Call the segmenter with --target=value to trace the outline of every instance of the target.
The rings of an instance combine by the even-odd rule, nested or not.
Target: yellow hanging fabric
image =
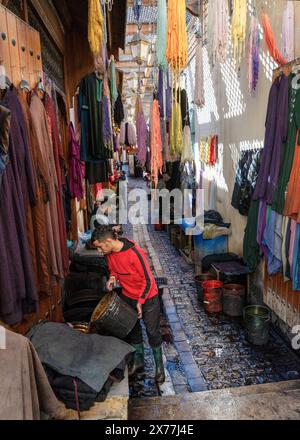
[[[237,63],[239,65],[244,54],[246,37],[247,17],[247,0],[234,0],[233,8],[232,23],[232,37],[233,51],[233,55]]]
[[[173,103],[172,114],[170,134],[170,141],[171,153],[173,156],[182,152],[183,148],[183,140],[182,119],[181,106],[177,101],[174,105]]]
[[[96,57],[100,51],[103,38],[103,31],[104,21],[102,12],[99,0],[89,0],[89,8],[88,31],[88,39],[92,53]]]
[[[169,0],[168,3],[167,47],[166,53],[166,57],[171,69],[178,72],[183,70],[187,67],[188,61],[188,43],[186,21],[186,4],[185,0]]]

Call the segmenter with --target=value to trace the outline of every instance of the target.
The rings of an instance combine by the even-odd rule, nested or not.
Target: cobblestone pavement
[[[168,278],[168,287],[164,291],[163,299],[164,313],[161,320],[164,339],[164,351],[166,358],[166,366],[176,394],[182,393],[268,383],[296,379],[300,379],[300,361],[278,335],[272,332],[269,344],[264,347],[253,347],[246,340],[245,333],[241,320],[228,318],[224,315],[208,315],[204,310],[203,306],[198,302],[196,288],[194,281],[194,267],[190,266],[172,245],[166,232],[156,232],[153,226],[141,226],[126,226],[124,235],[138,242],[149,254],[149,261],[156,276],[163,276]],[[160,393],[153,380],[154,370],[154,363],[149,345],[146,343],[145,374],[140,376],[131,382],[131,397],[146,397],[155,396]],[[135,188],[144,184],[134,181]]]

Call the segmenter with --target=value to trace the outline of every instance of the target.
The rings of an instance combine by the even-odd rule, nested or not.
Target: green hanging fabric
[[[156,45],[157,57],[157,61],[158,65],[161,69],[166,70],[167,66],[166,54],[167,40],[167,9],[166,0],[158,0],[158,10],[157,33],[157,41]]]
[[[118,97],[118,92],[116,80],[116,70],[114,58],[112,57],[110,64],[110,73],[109,78],[110,76],[110,84],[111,98],[113,103],[115,103],[117,101]]]

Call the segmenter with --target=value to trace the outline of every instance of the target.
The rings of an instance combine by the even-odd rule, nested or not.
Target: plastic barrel
[[[195,281],[197,290],[198,300],[202,303],[204,299],[203,294],[203,282],[215,280],[215,275],[208,273],[202,273],[195,277]]]
[[[93,314],[91,320],[91,326],[95,327],[97,331],[104,332],[108,335],[116,337],[120,339],[125,339],[137,323],[138,317],[134,309],[127,304],[114,292],[106,295],[98,305]]]
[[[222,289],[223,283],[219,281],[207,281],[202,283],[204,294],[203,292],[204,299],[204,306],[205,310],[209,313],[221,313],[223,309],[222,300]]]
[[[243,285],[235,284],[228,284],[223,286],[223,310],[225,314],[231,317],[238,317],[243,316],[243,312],[245,305],[246,298],[245,295],[245,288]]]
[[[255,305],[244,308],[244,319],[246,330],[247,339],[251,344],[256,345],[267,345],[269,338],[269,328],[271,320],[271,312],[267,307]]]

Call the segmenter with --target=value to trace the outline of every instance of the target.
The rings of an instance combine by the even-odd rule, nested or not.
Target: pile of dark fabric
[[[251,150],[243,151],[238,166],[237,174],[232,199],[232,206],[239,211],[240,214],[244,216],[248,216],[252,197],[255,189],[259,171],[262,153],[261,149],[257,150]]]
[[[213,224],[219,227],[230,228],[232,224],[228,223],[224,223],[223,219],[220,213],[216,211],[212,210],[208,211],[205,211],[204,216],[204,223],[207,224]]]
[[[47,374],[50,383],[58,399],[64,402],[67,408],[86,412],[96,402],[101,402],[105,400],[113,383],[123,380],[127,356],[135,350],[124,342],[112,337],[107,337],[95,334],[83,334],[75,330],[66,324],[48,323],[43,323],[34,327],[27,336],[35,348]]]

